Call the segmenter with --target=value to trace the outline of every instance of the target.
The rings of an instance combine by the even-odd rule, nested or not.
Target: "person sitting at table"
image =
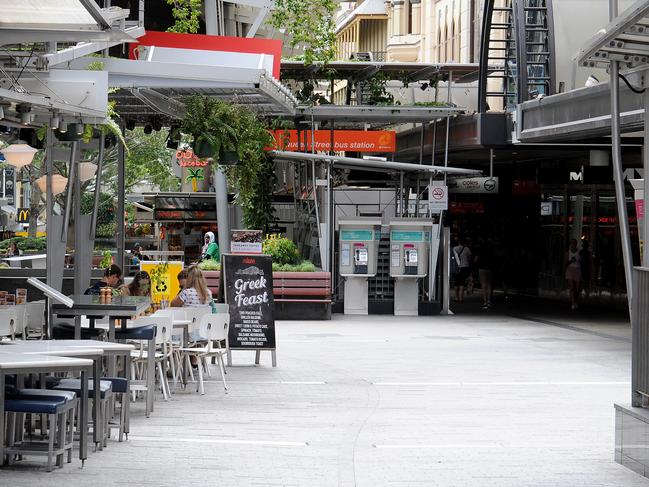
[[[9,246],[6,253],[5,252],[5,257],[10,257],[19,256],[20,252],[15,241],[12,241]]]
[[[117,288],[122,280],[122,271],[120,267],[114,264],[111,265],[111,266],[105,269],[103,278],[99,281],[96,282],[86,290],[84,294],[89,295],[100,295],[100,288],[106,287]]]
[[[188,273],[187,269],[183,269],[178,273],[177,277],[179,284],[180,290],[182,291],[186,286],[186,282]]]
[[[119,288],[122,296],[140,296],[151,297],[151,280],[149,274],[145,271],[141,271],[136,273],[131,283],[127,285],[125,284]]]
[[[171,307],[211,307],[212,301],[212,296],[201,270],[197,266],[193,266],[188,269],[186,282],[184,287],[174,299],[171,303]]]

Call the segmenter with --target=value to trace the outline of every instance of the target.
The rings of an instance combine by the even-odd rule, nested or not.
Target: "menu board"
[[[230,320],[229,333],[229,348],[234,349],[275,349],[275,333],[272,264],[271,256],[261,255],[225,254],[223,258],[223,272],[225,283],[225,300],[229,307]]]

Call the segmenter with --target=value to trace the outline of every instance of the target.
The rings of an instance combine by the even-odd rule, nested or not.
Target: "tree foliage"
[[[302,44],[305,46],[303,58],[306,66],[318,61],[326,64],[336,58],[336,44],[334,15],[337,7],[334,0],[276,0],[269,24],[278,29],[283,29],[290,34],[289,46],[294,47]]]
[[[172,14],[175,20],[174,25],[167,29],[167,32],[184,33],[197,33],[200,27],[200,23],[199,19],[202,11],[202,0],[166,0],[166,3],[172,6]]]

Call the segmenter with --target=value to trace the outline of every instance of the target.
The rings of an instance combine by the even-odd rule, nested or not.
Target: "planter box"
[[[329,272],[273,272],[273,294],[275,303],[276,319],[331,319],[331,276]],[[202,271],[208,285],[214,297],[218,296],[220,284],[220,271]]]

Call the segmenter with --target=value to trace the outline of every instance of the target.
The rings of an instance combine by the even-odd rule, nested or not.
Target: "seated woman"
[[[151,297],[151,280],[149,274],[145,271],[140,271],[135,274],[132,282],[127,285],[125,284],[120,287],[121,296],[142,296]]]
[[[171,307],[203,307],[211,309],[212,301],[212,296],[201,270],[197,266],[193,266],[188,269],[185,286],[174,299],[171,303]],[[206,339],[200,336],[197,329],[191,331],[189,339],[193,342],[203,341]],[[192,356],[192,366],[196,366],[196,359]]]
[[[171,302],[171,307],[211,307],[212,303],[212,296],[201,270],[196,266],[191,266],[188,271],[185,286]]]

